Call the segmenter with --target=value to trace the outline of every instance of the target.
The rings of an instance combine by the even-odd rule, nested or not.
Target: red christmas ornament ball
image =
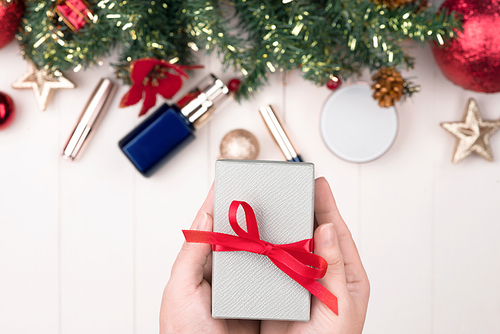
[[[234,78],[229,81],[228,86],[229,91],[233,92],[237,92],[241,83],[241,80]]]
[[[339,86],[340,88],[341,82],[342,84],[341,79],[335,76],[334,77],[328,80],[326,84],[327,88],[331,90],[336,90]]]
[[[14,0],[9,3],[4,0],[0,0],[0,48],[2,48],[12,41],[14,39],[15,35],[18,30],[20,22],[24,12],[24,3],[20,0]]]
[[[12,122],[15,116],[15,109],[14,105],[10,96],[2,92],[0,92],[0,130],[1,130],[9,126]]]
[[[458,32],[456,38],[441,47],[435,43],[433,49],[433,54],[444,76],[454,83],[466,89],[481,92],[492,93],[500,91],[500,0],[448,0],[443,3],[441,10],[454,11],[463,14],[463,32]]]

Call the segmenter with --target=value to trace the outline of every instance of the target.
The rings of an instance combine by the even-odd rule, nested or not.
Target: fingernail
[[[335,241],[335,230],[334,225],[333,223],[329,223],[322,226],[321,235],[321,239],[323,246],[330,246],[334,245]]]
[[[197,230],[204,230],[206,229],[207,221],[207,213],[205,212],[201,212],[199,215],[198,219],[197,217],[197,222],[195,228]]]

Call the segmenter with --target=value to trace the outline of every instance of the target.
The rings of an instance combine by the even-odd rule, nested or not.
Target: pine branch
[[[210,41],[204,45],[210,48],[217,47],[224,64],[242,72],[244,76],[238,98],[246,98],[266,82],[267,74],[280,69],[284,70],[299,69],[305,78],[323,86],[333,75],[346,79],[359,73],[364,67],[373,71],[383,67],[398,67],[413,68],[414,60],[400,44],[407,39],[421,41],[437,41],[441,43],[454,36],[454,29],[459,28],[460,22],[453,14],[443,13],[436,15],[432,9],[420,10],[419,3],[409,4],[393,10],[366,0],[293,1],[285,5],[275,1],[239,1],[231,2],[237,15],[231,18],[239,20],[238,29],[242,32],[232,36],[225,34],[229,30],[223,26],[229,21],[223,16],[224,12],[216,10],[221,4],[217,1],[210,2],[209,10],[195,11],[199,22],[211,22],[209,29],[201,29],[196,31],[199,42]],[[192,6],[196,8],[203,7],[204,1],[193,1]],[[223,32],[222,36],[217,36],[217,32]]]
[[[117,76],[130,83],[128,71],[131,61],[146,57],[152,57],[186,65],[194,64],[196,59],[191,51],[199,49],[217,51],[224,66],[232,68],[243,77],[237,98],[245,100],[266,84],[269,73],[298,69],[304,78],[322,86],[334,75],[345,80],[360,73],[365,68],[374,71],[384,67],[410,68],[414,66],[414,59],[403,46],[403,41],[410,39],[421,42],[430,41],[442,44],[455,35],[461,21],[453,14],[443,11],[436,15],[433,9],[420,9],[418,1],[391,10],[368,0],[295,0],[285,4],[279,1],[236,0],[232,1],[204,0],[157,0],[153,1],[131,0],[97,0],[89,1],[94,18],[78,32],[73,32],[62,22],[56,20],[54,9],[56,2],[51,0],[39,1],[27,0],[25,16],[22,24],[23,32],[18,35],[24,54],[38,66],[54,71],[62,71],[93,66],[119,44],[121,50],[118,64],[114,64]]]
[[[90,1],[93,5],[93,22],[86,24],[76,35],[63,23],[56,20],[55,7],[56,3],[50,0],[45,1],[28,0],[24,2],[26,7],[24,17],[21,23],[23,31],[16,36],[20,42],[25,57],[31,59],[38,68],[46,68],[52,71],[65,71],[71,69],[85,68],[97,64],[101,58],[109,54],[116,44],[121,35],[119,29],[109,21],[104,19],[109,15],[116,15],[116,10],[96,6],[97,1]]]

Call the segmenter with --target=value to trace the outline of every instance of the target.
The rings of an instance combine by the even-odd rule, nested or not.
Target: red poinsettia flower
[[[179,90],[182,86],[182,77],[188,78],[185,69],[191,69],[202,68],[202,66],[188,66],[172,64],[166,61],[153,58],[142,58],[132,62],[130,66],[130,77],[133,83],[129,91],[123,97],[120,104],[121,108],[133,105],[137,103],[144,97],[144,101],[139,116],[146,114],[148,110],[156,104],[156,95],[159,94],[166,99],[171,99]]]

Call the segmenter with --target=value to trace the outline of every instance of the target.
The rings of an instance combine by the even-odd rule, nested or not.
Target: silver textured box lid
[[[217,160],[216,165],[214,215],[214,231],[235,235],[228,221],[228,209],[233,200],[245,201],[252,206],[256,216],[261,240],[276,244],[283,244],[311,238],[313,234],[314,204],[314,165],[310,163],[297,163],[272,161]],[[242,251],[242,252],[213,252],[212,295],[212,314],[213,318],[242,319],[258,319],[291,320],[308,321],[310,317],[310,293],[275,266],[266,256]],[[238,212],[238,223],[246,230],[245,216],[242,207]]]

